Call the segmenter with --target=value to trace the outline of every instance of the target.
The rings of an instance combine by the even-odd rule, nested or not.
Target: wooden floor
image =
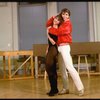
[[[17,80],[0,80],[0,98],[6,98],[4,99],[11,98],[17,98],[17,99],[21,98],[28,99],[26,98],[33,99],[37,99],[35,98],[41,99],[45,99],[47,98],[52,99],[56,98],[60,99],[64,99],[75,98],[73,99],[80,98],[87,98],[91,99],[96,98],[100,98],[100,75],[91,76],[89,79],[88,77],[84,75],[85,76],[81,76],[81,78],[85,87],[85,92],[84,96],[80,97],[77,94],[77,90],[70,76],[69,78],[70,86],[69,91],[70,89],[70,93],[69,94],[59,95],[55,95],[57,96],[50,97],[45,93],[49,91],[49,85],[48,78],[46,79],[41,78],[35,79],[25,79],[21,80],[23,79]],[[62,81],[60,76],[58,79],[58,85],[60,91],[62,87]]]

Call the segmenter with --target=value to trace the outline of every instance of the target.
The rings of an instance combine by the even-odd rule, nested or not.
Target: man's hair
[[[64,13],[66,13],[66,11],[69,15],[70,17],[71,13],[70,10],[66,8],[65,8],[61,10],[61,14]]]

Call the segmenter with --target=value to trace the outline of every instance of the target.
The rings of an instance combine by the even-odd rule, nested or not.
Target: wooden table
[[[74,55],[97,55],[98,56],[97,60],[96,64],[97,62],[96,70],[97,74],[100,74],[100,42],[73,42],[71,45],[71,54]]]
[[[30,60],[31,68],[31,76],[29,77],[34,78],[33,72],[34,74],[33,70],[34,72],[33,67],[33,51],[29,50],[31,51],[0,51],[0,56],[3,56],[3,65],[4,77],[5,79],[6,73],[5,67],[6,65],[5,57],[8,57],[7,61],[8,59],[8,76],[9,80],[13,79],[17,79],[15,78],[13,78],[13,77],[20,68],[24,65],[25,65],[28,60]],[[18,67],[17,68],[12,74],[11,71],[11,57],[14,56],[20,56],[18,55],[29,56],[22,64]],[[25,78],[27,77],[23,77],[21,78]]]
[[[71,53],[72,57],[74,55],[89,55],[93,54],[98,56],[97,60],[96,64],[97,62],[96,68],[96,72],[90,74],[100,75],[100,42],[74,42],[70,45],[71,47]],[[46,51],[48,44],[33,44],[33,48],[35,60],[35,77],[38,78],[38,56],[45,56],[46,55]]]
[[[35,60],[35,78],[38,78],[39,74],[38,73],[38,57],[41,56],[45,56],[46,54],[46,50],[48,46],[48,44],[33,44],[33,49]]]

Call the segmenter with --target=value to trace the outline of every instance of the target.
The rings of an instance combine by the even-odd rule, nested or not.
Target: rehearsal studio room
[[[70,98],[77,99],[92,99],[96,99],[100,98],[100,2],[91,1],[73,2],[61,2],[63,1],[58,2],[54,1],[52,2],[46,1],[48,2],[0,2],[0,99],[18,98],[19,100],[20,98],[27,99],[47,99],[45,98],[52,99],[72,99]],[[72,59],[73,65],[79,76],[84,86],[84,95],[80,96],[78,95],[78,91],[73,79],[67,68],[66,70],[68,77],[68,84],[65,85],[69,87],[69,93],[67,93],[60,95],[59,94],[52,96],[50,96],[46,93],[50,91],[50,86],[49,79],[48,75],[46,71],[46,52],[48,45],[47,31],[48,32],[46,25],[47,21],[53,16],[55,16],[60,13],[62,9],[64,9],[65,8],[69,9],[71,13],[70,18],[72,25],[72,42],[70,45],[70,52]],[[58,77],[57,78],[57,87],[60,92],[63,87],[63,81],[61,76],[62,76],[59,64],[59,63],[58,59],[56,63],[57,69],[56,67]],[[66,58],[68,62],[69,59]]]

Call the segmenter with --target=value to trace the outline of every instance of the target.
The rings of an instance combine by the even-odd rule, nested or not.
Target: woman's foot
[[[47,95],[52,96],[57,95],[58,94],[58,90],[52,91],[51,89],[51,91],[47,93]]]

